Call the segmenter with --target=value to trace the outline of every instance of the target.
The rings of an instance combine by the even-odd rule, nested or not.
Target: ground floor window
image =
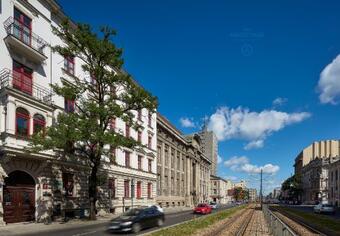
[[[65,196],[68,197],[73,197],[74,195],[74,175],[70,173],[63,173],[62,177],[63,183],[63,187],[65,192]]]
[[[147,188],[147,192],[148,198],[152,198],[152,183],[148,183]]]
[[[125,180],[124,183],[124,196],[125,198],[129,198],[130,196],[130,181],[129,180]]]

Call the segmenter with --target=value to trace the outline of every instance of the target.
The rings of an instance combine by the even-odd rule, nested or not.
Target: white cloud
[[[242,172],[250,174],[256,174],[260,173],[262,168],[263,173],[268,174],[275,174],[279,171],[280,167],[269,163],[262,166],[259,166],[251,164],[248,158],[245,156],[237,157],[239,156],[234,156],[224,162],[224,165],[234,171],[238,172]]]
[[[272,101],[273,106],[280,106],[285,104],[288,100],[287,98],[283,98],[279,97]]]
[[[181,119],[180,117],[180,122],[183,127],[188,128],[192,128],[196,127],[196,126],[192,118],[182,117]]]
[[[318,89],[320,93],[319,98],[321,103],[326,103],[337,104],[340,97],[340,53],[333,61],[324,68],[320,75],[320,78],[318,84]]]
[[[239,177],[233,176],[225,176],[225,179],[233,181],[236,181],[238,178]]]
[[[308,118],[312,114],[305,112],[293,113],[289,113],[273,110],[264,110],[260,112],[253,112],[246,108],[239,107],[235,109],[227,107],[220,107],[215,113],[210,116],[208,126],[209,130],[214,131],[219,141],[231,139],[240,139],[250,141],[245,147],[247,149],[263,147],[265,139],[274,132],[276,132],[291,124],[298,123]]]
[[[244,149],[246,150],[255,149],[262,148],[264,145],[264,140],[255,140],[253,141],[252,141],[245,145]]]
[[[237,168],[242,165],[247,164],[249,161],[247,157],[243,156],[239,157],[235,156],[233,157],[228,160],[224,161],[224,165],[235,171],[237,171]]]
[[[218,155],[217,158],[217,164],[223,163],[222,162],[223,160],[221,156]]]

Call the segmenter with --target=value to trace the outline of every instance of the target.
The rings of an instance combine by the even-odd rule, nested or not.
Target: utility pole
[[[262,209],[263,200],[262,197],[263,199],[262,191],[263,185],[262,187],[263,177],[263,171],[261,168],[260,177],[260,201],[261,211]]]

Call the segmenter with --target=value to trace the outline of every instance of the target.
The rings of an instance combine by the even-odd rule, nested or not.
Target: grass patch
[[[290,208],[287,207],[275,206],[274,209],[277,208],[291,214],[296,216],[301,217],[309,223],[318,227],[319,228],[323,228],[327,230],[333,231],[337,234],[340,235],[340,220],[331,217],[326,215],[322,215],[309,212],[305,212]]]
[[[187,236],[191,235],[195,233],[201,229],[205,228],[213,224],[230,216],[236,212],[246,207],[246,205],[241,206],[228,209],[218,212],[212,214],[205,217],[201,217],[175,226],[160,230],[156,232],[149,234],[151,236]]]

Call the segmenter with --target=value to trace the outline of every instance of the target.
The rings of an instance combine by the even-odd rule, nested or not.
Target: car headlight
[[[128,226],[132,224],[134,222],[130,221],[125,222],[121,223],[122,226]]]

